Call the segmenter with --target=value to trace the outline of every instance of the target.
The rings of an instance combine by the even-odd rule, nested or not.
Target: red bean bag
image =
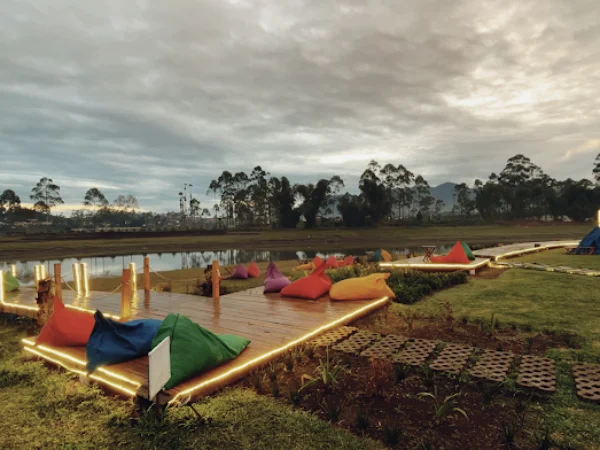
[[[432,263],[457,264],[470,264],[470,261],[463,248],[459,240],[457,242],[446,256],[432,256],[430,259]]]
[[[249,277],[256,278],[260,277],[261,273],[259,267],[254,261],[249,264],[247,272]]]
[[[354,257],[350,255],[340,262],[338,262],[338,267],[350,266],[354,264]]]
[[[339,267],[339,263],[335,256],[333,255],[331,255],[326,261],[327,267],[330,268],[335,268]]]
[[[41,331],[35,343],[41,346],[41,344],[53,346],[86,346],[95,324],[94,315],[88,312],[66,308],[59,298],[54,298],[54,312],[46,324]]]
[[[248,272],[244,267],[242,264],[238,264],[235,269],[234,271],[229,278],[232,279],[248,279]]]
[[[324,260],[317,255],[312,262],[315,268],[315,269],[320,267]]]
[[[322,262],[320,266],[311,274],[295,281],[281,290],[281,295],[285,296],[303,298],[314,300],[320,297],[328,292],[332,285],[331,281],[325,273],[326,263]]]

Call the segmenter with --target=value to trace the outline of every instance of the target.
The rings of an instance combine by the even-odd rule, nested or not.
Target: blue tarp
[[[587,235],[580,241],[579,247],[596,247],[593,254],[600,255],[600,227],[596,227]],[[577,254],[582,253],[587,253],[584,248],[580,253],[579,249],[575,251]]]
[[[124,323],[118,322],[104,317],[100,311],[96,311],[94,327],[86,347],[87,369],[90,373],[100,366],[122,362],[146,355],[151,351],[153,338],[162,324],[162,320],[150,319],[135,320]]]

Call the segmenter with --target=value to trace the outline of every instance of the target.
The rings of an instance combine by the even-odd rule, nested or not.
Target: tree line
[[[435,222],[448,217],[467,220],[476,219],[489,221],[505,219],[565,219],[582,221],[593,217],[600,206],[600,153],[594,160],[591,171],[592,179],[572,180],[557,180],[551,177],[524,155],[519,154],[510,158],[500,173],[492,173],[486,181],[476,179],[472,187],[463,182],[454,187],[452,206],[431,196],[431,187],[425,178],[408,170],[405,166],[388,163],[384,165],[372,160],[360,176],[357,194],[341,193],[345,185],[340,175],[321,179],[313,183],[291,183],[287,177],[274,177],[258,165],[249,173],[224,171],[209,183],[207,194],[214,198],[213,215],[229,226],[243,227],[260,226],[295,228],[301,220],[308,229],[318,226],[320,218],[331,221],[336,216],[344,225],[352,227],[388,224]],[[138,212],[139,206],[136,196],[119,194],[111,204],[100,189],[92,187],[85,193],[82,203],[84,208],[72,212],[71,224],[79,226],[103,224],[140,226],[173,223],[176,218],[181,219],[180,213],[155,214]],[[10,221],[24,220],[45,217],[49,220],[52,209],[63,203],[59,186],[51,178],[43,177],[31,190],[32,209],[23,207],[19,196],[9,188],[0,193],[0,217]],[[199,199],[189,198],[189,215],[193,218],[210,216],[210,210],[202,208]]]

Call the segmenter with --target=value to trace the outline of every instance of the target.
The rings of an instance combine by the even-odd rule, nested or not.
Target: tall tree
[[[300,209],[306,221],[306,228],[313,228],[316,224],[316,219],[318,214],[331,212],[332,201],[331,197],[339,192],[344,185],[342,180],[339,176],[335,176],[330,179],[320,179],[317,184],[297,185],[295,190],[303,200]]]
[[[21,204],[21,199],[14,191],[10,189],[5,189],[0,196],[0,213],[6,210],[13,211],[19,208]]]
[[[293,228],[297,225],[300,213],[295,207],[296,199],[296,193],[294,188],[286,177],[281,177],[281,179],[272,176],[269,181],[269,191],[271,207],[277,214],[279,226],[285,228]]]
[[[95,210],[105,207],[109,205],[109,203],[104,194],[97,188],[93,187],[88,190],[85,195],[83,203],[85,207],[86,206],[90,207]]]
[[[466,183],[462,183],[454,186],[454,190],[456,201],[455,206],[459,212],[461,216],[468,217],[471,215],[474,210],[476,205],[471,192],[469,188]]]
[[[114,199],[113,205],[118,209],[122,211],[126,211],[135,212],[135,210],[139,208],[139,204],[137,198],[130,194],[127,195],[119,194],[115,200]]]
[[[64,202],[60,194],[60,186],[54,183],[52,179],[43,176],[32,190],[30,199],[34,201],[34,209],[40,212],[45,212],[47,216],[47,220],[49,220],[50,211],[58,204],[63,204]]]
[[[395,167],[391,165],[387,165],[380,169],[380,165],[374,161],[371,162],[361,176],[359,182],[359,188],[361,192],[361,196],[364,201],[363,209],[368,216],[368,220],[371,224],[376,225],[382,220],[390,214],[392,206],[392,191],[395,181]],[[354,201],[355,206],[357,201]]]
[[[593,172],[593,176],[596,182],[596,183],[600,184],[600,153],[599,153],[596,158],[594,163]]]

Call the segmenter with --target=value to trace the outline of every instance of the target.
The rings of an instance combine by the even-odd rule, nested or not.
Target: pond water
[[[205,267],[214,260],[218,260],[221,265],[247,264],[252,261],[259,262],[302,259],[311,259],[318,255],[323,258],[333,255],[340,257],[348,255],[361,256],[374,249],[359,248],[346,250],[342,252],[331,251],[327,252],[305,251],[272,251],[233,249],[214,251],[200,251],[167,253],[139,254],[123,256],[112,256],[73,258],[66,258],[61,260],[27,261],[8,261],[0,262],[0,270],[7,271],[11,269],[11,264],[15,265],[17,278],[26,285],[33,283],[35,265],[44,264],[47,274],[52,274],[54,263],[61,263],[63,278],[68,281],[73,280],[72,271],[72,263],[86,263],[90,277],[102,277],[119,276],[124,268],[128,268],[130,263],[134,262],[138,269],[143,268],[143,256],[149,256],[152,270],[157,271],[163,271]],[[405,254],[413,251],[418,252],[421,248],[405,248],[387,249],[393,253]],[[438,248],[438,252],[445,252],[450,248],[442,246]]]

